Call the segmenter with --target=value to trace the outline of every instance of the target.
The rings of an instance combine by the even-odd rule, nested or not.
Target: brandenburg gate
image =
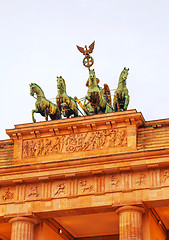
[[[61,76],[57,78],[58,95],[56,97],[56,104],[46,99],[43,90],[35,83],[30,83],[30,94],[36,97],[35,110],[31,110],[33,123],[15,125],[13,129],[5,130],[10,139],[0,141],[0,240],[119,240],[169,240],[169,119],[149,121],[145,121],[142,113],[135,110],[126,110],[129,103],[128,90],[126,86],[126,81],[129,69],[124,68],[120,75],[118,86],[114,94],[113,106],[111,103],[110,90],[106,83],[102,89],[99,85],[99,80],[95,75],[95,71],[90,69],[94,62],[91,56],[94,46],[94,42],[87,48],[77,47],[84,55],[83,64],[89,69],[89,77],[86,83],[88,90],[83,105],[77,97],[73,98],[67,95],[65,81]],[[51,117],[51,121],[36,122],[34,113],[39,113],[47,119]],[[81,106],[81,114],[78,113]]]

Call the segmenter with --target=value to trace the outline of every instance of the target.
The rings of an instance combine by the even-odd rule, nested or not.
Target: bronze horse
[[[57,77],[57,85],[58,93],[56,97],[56,102],[60,112],[61,114],[62,112],[63,116],[68,118],[72,115],[74,115],[74,117],[77,117],[78,115],[78,109],[76,101],[71,97],[67,95],[66,90],[66,84],[64,79],[60,76],[61,77]]]
[[[32,110],[32,118],[33,122],[36,122],[36,120],[34,116],[34,113],[39,113],[46,118],[46,122],[48,120],[48,116],[50,116],[51,120],[54,120],[62,118],[60,116],[59,110],[57,106],[57,105],[46,99],[43,90],[35,83],[31,83],[30,86],[30,95],[34,97],[34,94],[36,94],[36,100],[35,105],[36,109]]]
[[[120,75],[118,85],[118,87],[115,92],[113,102],[114,107],[115,111],[123,111],[127,110],[127,109],[129,102],[129,97],[128,90],[126,86],[126,80],[128,75],[129,67],[128,69],[124,68]]]

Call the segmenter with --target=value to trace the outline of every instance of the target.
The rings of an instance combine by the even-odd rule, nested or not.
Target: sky
[[[1,84],[0,91],[0,140],[10,139],[6,133],[6,129],[13,129],[15,125],[32,122],[31,110],[35,108],[35,100],[30,94],[29,83],[37,83],[43,90],[47,99],[54,101],[57,94],[57,87],[56,80],[57,76],[61,76],[65,79],[66,83],[67,94],[72,97],[76,96],[82,99],[87,93],[86,82],[88,78],[88,69],[84,67],[82,62],[84,56],[77,50],[76,45],[83,47],[91,44],[95,39],[95,47],[91,57],[95,58],[93,67],[96,73],[96,77],[100,79],[100,85],[102,88],[105,82],[109,85],[113,97],[114,91],[117,87],[120,74],[124,67],[129,68],[129,72],[127,80],[127,86],[130,97],[130,101],[128,109],[135,109],[143,114],[145,121],[169,118],[169,0],[61,0],[0,0],[0,80]],[[39,114],[35,114],[36,121],[45,121],[45,119]]]

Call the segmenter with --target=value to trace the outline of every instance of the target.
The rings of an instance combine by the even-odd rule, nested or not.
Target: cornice
[[[24,138],[25,139],[45,137],[49,137],[57,135],[62,135],[66,134],[86,132],[98,130],[102,129],[108,128],[117,127],[122,124],[127,125],[134,124],[138,126],[141,126],[145,124],[145,120],[140,112],[136,112],[136,110],[129,110],[129,111],[110,113],[94,115],[90,116],[78,117],[74,118],[57,120],[44,122],[32,123],[16,125],[14,129],[10,129],[6,130],[6,134],[7,133],[11,139],[15,140]]]

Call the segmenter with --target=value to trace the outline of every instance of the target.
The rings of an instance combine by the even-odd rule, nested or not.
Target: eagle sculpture
[[[78,49],[81,53],[84,53],[82,54],[86,56],[87,55],[88,55],[93,52],[94,47],[95,43],[95,40],[89,47],[89,49],[87,49],[87,45],[85,45],[85,48],[81,47],[76,45]]]

